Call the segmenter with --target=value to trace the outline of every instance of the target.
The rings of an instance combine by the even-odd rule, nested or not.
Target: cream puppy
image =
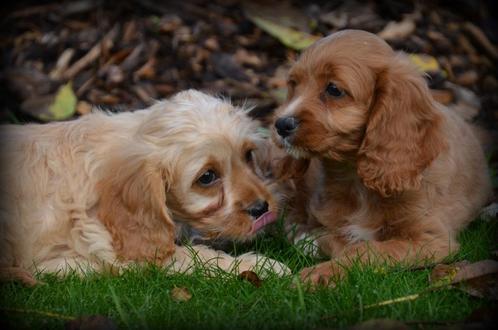
[[[64,274],[68,270],[84,271],[90,269],[101,271],[111,265],[119,268],[134,263],[154,263],[166,267],[171,272],[189,271],[196,261],[230,271],[255,270],[259,268],[283,274],[289,269],[281,263],[251,253],[235,258],[202,245],[180,246],[175,243],[178,224],[190,226],[207,238],[223,237],[238,240],[251,239],[259,229],[276,219],[273,199],[262,181],[255,175],[252,154],[260,138],[256,130],[257,124],[246,116],[244,109],[235,108],[229,103],[193,90],[178,94],[169,100],[159,102],[147,109],[113,115],[97,111],[74,121],[41,125],[35,124],[20,126],[7,125],[1,128],[0,213],[0,265],[4,273],[13,274],[17,268]]]

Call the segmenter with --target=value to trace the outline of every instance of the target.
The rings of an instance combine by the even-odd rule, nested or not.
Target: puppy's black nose
[[[275,122],[275,126],[279,135],[284,138],[290,135],[295,131],[299,124],[298,120],[294,117],[282,117],[284,118],[280,118]]]
[[[266,201],[260,200],[258,198],[258,200],[249,206],[246,210],[249,214],[250,215],[255,219],[259,218],[262,215],[268,211],[268,204]]]

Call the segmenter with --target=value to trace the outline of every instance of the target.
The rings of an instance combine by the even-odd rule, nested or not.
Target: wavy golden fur
[[[221,237],[244,240],[254,237],[254,215],[247,211],[255,201],[266,201],[268,212],[274,210],[275,204],[265,185],[255,174],[250,155],[259,140],[256,123],[248,118],[243,109],[235,108],[229,103],[193,90],[178,94],[169,100],[159,102],[147,109],[113,115],[98,111],[70,122],[18,126],[8,125],[1,128],[0,215],[0,265],[8,274],[15,267],[31,270],[64,273],[68,270],[84,271],[89,268],[99,271],[110,265],[120,267],[133,263],[150,262],[166,266],[172,271],[184,271],[193,267],[193,258],[228,271],[237,267],[241,270],[256,268],[256,262],[266,262],[266,267],[278,272],[287,272],[284,265],[251,253],[236,258],[201,245],[194,245],[191,249],[176,244],[182,227],[187,225],[209,239]]]

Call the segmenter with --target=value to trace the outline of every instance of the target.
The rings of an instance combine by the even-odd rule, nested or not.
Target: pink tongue
[[[253,222],[252,231],[251,229],[251,234],[255,233],[268,224],[275,222],[277,219],[276,215],[273,212],[269,211],[262,215],[257,219]]]

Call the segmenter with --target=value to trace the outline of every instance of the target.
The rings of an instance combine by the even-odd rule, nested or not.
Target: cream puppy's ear
[[[167,210],[166,201],[167,176],[165,172],[146,160],[136,160],[129,158],[113,163],[117,165],[110,167],[107,177],[100,182],[98,186],[100,197],[98,209],[98,217],[109,231],[112,237],[112,243],[118,257],[122,261],[144,261],[161,263],[175,252],[174,239],[174,224]]]
[[[418,189],[421,183],[421,173],[446,147],[446,143],[442,135],[441,123],[442,119],[435,108],[434,102],[422,77],[408,62],[405,58],[396,58],[378,76],[373,104],[371,108],[364,138],[358,153],[358,173],[366,186],[379,192],[385,196],[405,190]]]

